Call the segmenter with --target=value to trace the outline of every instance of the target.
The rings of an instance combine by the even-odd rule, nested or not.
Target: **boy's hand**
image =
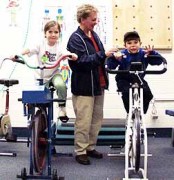
[[[144,50],[147,57],[154,49],[154,46],[147,45],[149,46],[145,46],[145,50]]]

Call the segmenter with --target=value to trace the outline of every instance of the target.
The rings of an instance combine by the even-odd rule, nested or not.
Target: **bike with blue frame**
[[[60,102],[65,101],[60,99],[55,99],[53,96],[54,87],[50,86],[48,90],[43,84],[43,77],[44,69],[51,69],[59,66],[61,61],[72,57],[69,55],[64,55],[59,58],[53,65],[47,65],[43,64],[43,66],[32,66],[28,64],[22,56],[15,56],[12,60],[15,62],[21,63],[26,65],[32,69],[39,69],[41,72],[41,79],[38,79],[40,84],[31,90],[22,90],[22,98],[21,100],[23,104],[24,108],[24,115],[27,116],[29,127],[31,134],[30,158],[30,163],[29,174],[27,174],[26,168],[23,168],[20,175],[17,175],[17,178],[26,179],[45,179],[60,180],[64,180],[64,177],[59,177],[56,169],[52,171],[51,166],[51,152],[53,147],[53,143],[55,136],[55,124],[53,120],[53,102]]]

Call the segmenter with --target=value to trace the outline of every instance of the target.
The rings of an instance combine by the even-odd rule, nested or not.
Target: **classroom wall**
[[[76,7],[83,2],[93,3],[91,0],[76,1],[66,0],[66,4],[61,0],[60,1],[52,0],[47,1],[45,0],[21,0],[17,1],[18,5],[15,10],[16,12],[16,23],[11,17],[11,11],[9,7],[7,9],[9,1],[0,1],[0,21],[3,22],[3,28],[0,29],[0,37],[1,41],[0,50],[0,65],[0,79],[5,78],[18,79],[20,84],[10,87],[10,115],[13,127],[27,127],[27,122],[26,117],[23,116],[23,104],[17,100],[22,97],[22,90],[35,85],[33,71],[25,66],[13,63],[10,61],[3,61],[3,59],[12,55],[21,53],[22,49],[29,46],[43,38],[43,29],[44,19],[47,14],[45,10],[49,10],[49,16],[56,19],[56,16],[60,18],[62,25],[63,32],[62,35],[62,44],[65,48],[67,40],[70,35],[76,28],[78,24],[76,22],[75,15]],[[162,75],[153,75],[146,77],[154,95],[154,99],[151,103],[147,115],[145,116],[148,127],[174,127],[174,121],[173,117],[165,115],[165,110],[174,108],[174,78],[173,80],[174,73],[173,69],[174,65],[173,57],[174,53],[173,48],[173,33],[171,34],[172,44],[172,48],[168,49],[160,49],[159,52],[167,59],[168,65],[168,69],[166,73]],[[117,2],[110,0],[105,0],[98,2],[98,1],[94,3],[99,8],[101,20],[102,20],[96,30],[99,34],[106,48],[118,45],[113,40],[114,35],[113,30],[114,23],[113,19],[113,5]],[[105,92],[104,117],[107,118],[116,118],[115,122],[120,121],[120,119],[124,119],[126,115],[121,99],[121,95],[116,92],[116,86],[114,78],[114,75],[109,75],[110,81],[109,90]],[[4,112],[5,94],[3,86],[0,86],[0,113]],[[71,100],[67,100],[67,111],[69,116],[73,118],[75,117],[73,112]],[[71,97],[70,84],[68,84],[68,97]],[[58,113],[56,110],[58,105],[55,105],[55,121]],[[172,1],[171,8],[174,13],[174,2]],[[35,56],[31,59],[26,59],[32,63],[35,59]],[[172,22],[172,33],[174,25]],[[173,14],[172,12],[172,18],[174,20]],[[155,33],[159,33],[157,29]],[[58,8],[60,12],[57,12]]]

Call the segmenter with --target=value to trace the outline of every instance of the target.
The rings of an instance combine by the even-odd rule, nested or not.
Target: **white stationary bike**
[[[161,56],[153,55],[149,55],[149,58],[153,59],[154,58],[160,58],[163,62],[163,69],[161,70],[152,70],[154,71],[147,70],[145,71],[141,62],[132,62],[129,70],[113,70],[107,69],[108,73],[113,74],[124,73],[128,74],[133,74],[137,76],[137,81],[130,85],[129,94],[129,111],[127,123],[127,127],[125,137],[125,178],[123,178],[127,180],[130,179],[142,179],[147,180],[147,171],[148,153],[147,132],[144,120],[143,103],[143,83],[139,75],[143,73],[148,74],[161,74],[165,73],[167,69],[166,67],[167,63],[165,59]],[[141,163],[141,156],[143,159],[143,166]]]

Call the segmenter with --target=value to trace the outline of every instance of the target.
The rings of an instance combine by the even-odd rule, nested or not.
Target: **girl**
[[[41,43],[30,49],[27,49],[22,52],[22,55],[26,55],[30,56],[35,55],[37,56],[37,61],[38,65],[42,65],[44,64],[48,65],[50,64],[54,64],[57,59],[61,56],[63,55],[60,45],[58,41],[60,34],[61,31],[60,26],[57,21],[50,21],[44,25],[44,32],[45,38]],[[44,83],[47,88],[51,85],[53,85],[56,90],[59,99],[64,100],[64,102],[59,102],[59,116],[58,114],[59,119],[63,122],[67,122],[69,119],[66,113],[66,106],[67,88],[65,83],[63,80],[62,76],[59,71],[58,67],[56,67],[52,69],[44,69],[42,74],[39,70],[36,72],[38,78],[43,79]],[[71,60],[77,60],[77,55],[73,53],[67,51],[63,54],[70,55],[71,55]]]

